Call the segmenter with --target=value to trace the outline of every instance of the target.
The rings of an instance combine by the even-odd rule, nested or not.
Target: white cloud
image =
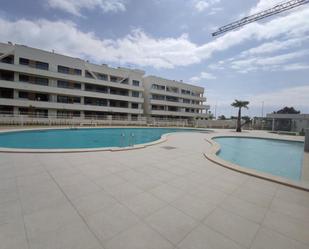
[[[250,9],[249,14],[254,14],[262,11],[273,7],[278,4],[284,2],[281,0],[260,0],[257,4],[257,5]]]
[[[276,40],[269,42],[264,43],[256,47],[247,50],[242,52],[240,56],[240,57],[244,57],[263,54],[268,54],[283,50],[292,48],[299,47],[305,42],[309,40],[309,36],[304,36],[306,37],[300,37],[284,40],[282,41]]]
[[[52,8],[59,9],[61,10],[77,16],[82,16],[81,11],[83,9],[85,9],[92,10],[96,8],[100,8],[103,12],[114,12],[125,11],[126,9],[126,4],[125,0],[47,0],[48,5]]]
[[[242,73],[246,73],[250,71],[262,70],[267,71],[281,71],[286,70],[283,65],[293,60],[304,57],[309,55],[309,50],[307,49],[308,50],[303,50],[295,52],[288,53],[275,56],[257,57],[252,57],[248,59],[243,59],[231,61],[230,67]],[[294,70],[296,70],[296,67],[294,67]]]
[[[284,71],[292,71],[307,70],[309,69],[309,64],[301,63],[291,63],[293,64],[288,64],[283,66],[282,69]]]
[[[288,88],[285,88],[277,91],[273,91],[268,93],[261,94],[254,96],[251,97],[250,102],[250,106],[260,106],[263,101],[267,107],[268,106],[280,107],[285,106],[293,106],[300,109],[305,108],[303,107],[308,108],[309,104],[309,85],[307,86],[300,86]]]
[[[202,12],[214,5],[220,2],[222,0],[196,0],[195,2],[194,0],[194,5],[195,9],[199,12]],[[218,11],[218,9],[217,7],[215,11],[215,9],[212,9],[212,13],[217,10]]]
[[[190,81],[195,83],[198,82],[202,81],[203,80],[213,80],[217,78],[217,77],[210,73],[206,72],[201,72],[200,75],[192,77],[190,80]]]
[[[188,35],[184,34],[178,37],[155,38],[146,33],[141,30],[135,30],[121,38],[113,40],[100,38],[94,32],[81,32],[74,23],[65,21],[49,21],[44,19],[31,21],[23,19],[15,21],[11,21],[0,17],[0,41],[9,41],[48,50],[55,50],[60,53],[91,60],[97,63],[106,62],[119,63],[124,64],[128,63],[140,66],[149,66],[159,68],[170,68],[195,64],[209,58],[216,52],[224,51],[249,40],[261,41],[283,36],[287,39],[291,39],[303,36],[309,32],[309,8],[298,11],[292,12],[286,16],[277,18],[264,24],[254,23],[246,26],[241,29],[226,34],[210,42],[199,45],[189,40]]]

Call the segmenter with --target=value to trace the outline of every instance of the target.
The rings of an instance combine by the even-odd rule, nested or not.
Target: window
[[[70,69],[67,67],[62,66],[58,65],[58,72],[61,73],[69,74]]]
[[[152,97],[152,99],[157,100],[165,100],[165,96],[163,95],[157,95],[153,94]]]
[[[46,78],[36,77],[34,83],[40,85],[48,86],[49,82],[48,78]]]
[[[139,92],[135,91],[132,91],[132,97],[139,97]]]
[[[152,84],[152,89],[161,90],[165,90],[165,86],[162,85]]]
[[[48,70],[49,68],[49,64],[44,62],[36,61],[35,64],[37,69]]]
[[[29,94],[27,93],[29,92],[19,92],[19,98],[29,99],[28,98]]]
[[[78,69],[74,69],[74,75],[81,75],[82,74],[82,70]]]
[[[97,73],[97,77],[98,79],[107,81],[108,79],[108,75],[104,74]]]
[[[138,109],[139,105],[138,103],[132,103],[131,105],[132,109]]]
[[[20,74],[19,77],[19,81],[24,82],[29,82],[29,76],[27,75]]]
[[[85,75],[85,77],[90,78],[94,78],[90,72],[86,70]]]
[[[133,86],[139,86],[140,82],[137,80],[133,80],[132,82]]]
[[[190,99],[183,99],[183,103],[187,103],[190,104]]]
[[[19,64],[24,65],[29,65],[29,59],[23,58],[19,58]]]
[[[57,102],[62,103],[71,103],[69,104],[76,103],[80,103],[80,99],[81,101],[80,97],[75,97],[61,96],[57,96]]]
[[[60,80],[57,81],[57,86],[61,88],[69,88],[69,82]]]

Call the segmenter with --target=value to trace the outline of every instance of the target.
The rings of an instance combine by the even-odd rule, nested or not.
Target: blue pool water
[[[226,161],[230,161],[241,166],[272,174],[273,175],[280,176],[294,180],[300,180],[303,160],[304,143],[300,142],[267,139],[251,138],[229,137],[214,138],[214,140],[221,145],[221,149],[217,155]]]
[[[0,147],[11,148],[38,149],[70,149],[89,148],[112,147],[123,147],[130,146],[134,144],[141,144],[151,142],[160,139],[163,134],[172,132],[195,131],[199,131],[194,129],[160,128],[93,128],[89,129],[85,128],[83,129],[63,129],[43,130],[21,131],[0,133]]]

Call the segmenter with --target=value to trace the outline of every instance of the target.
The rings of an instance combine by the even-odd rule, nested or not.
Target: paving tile
[[[124,179],[114,174],[108,174],[110,175],[106,175],[106,176],[93,179],[93,183],[94,182],[98,185],[103,188],[106,188],[122,184],[126,182]]]
[[[257,223],[261,223],[267,211],[267,209],[259,206],[247,201],[236,198],[232,196],[231,196],[221,203],[220,206],[224,209],[231,212],[248,219],[253,221]]]
[[[41,209],[56,205],[63,203],[63,204],[67,202],[67,200],[64,195],[59,189],[56,189],[51,191],[45,192],[40,192],[27,195],[23,196],[20,198],[23,212],[24,215],[30,214]]]
[[[307,207],[300,205],[296,203],[292,203],[287,201],[284,201],[278,198],[275,198],[272,203],[270,209],[273,211],[282,213],[290,216],[296,218],[303,220],[307,220],[308,224],[309,222],[309,207]]]
[[[0,191],[0,204],[7,202],[14,201],[18,200],[19,198],[19,194],[18,196],[17,190],[7,189],[3,189],[1,190]]]
[[[78,184],[70,185],[63,186],[61,187],[67,197],[72,200],[89,194],[100,191],[101,189],[99,186],[92,182],[87,180],[86,180],[83,182]]]
[[[238,198],[252,203],[261,207],[268,208],[269,208],[270,205],[273,198],[273,195],[270,195],[260,192],[254,190],[249,188],[243,188],[241,187],[232,194],[233,196]]]
[[[171,205],[180,210],[186,214],[200,221],[206,218],[206,216],[210,214],[216,207],[216,205],[215,204],[210,202],[203,199],[198,199],[200,198],[190,195],[185,195],[172,202]]]
[[[31,237],[37,237],[42,233],[56,230],[60,228],[65,225],[75,222],[80,221],[80,218],[72,206],[67,203],[56,204],[55,205],[24,216],[25,225],[27,230],[27,234]]]
[[[174,244],[178,243],[191,231],[196,227],[197,223],[195,220],[174,208],[172,207],[166,207],[161,209],[155,213],[145,219],[146,223],[152,227],[167,239]]]
[[[140,221],[129,209],[124,206],[119,204],[115,204],[101,211],[87,217],[86,216],[86,220],[89,225],[91,229],[98,237],[103,242],[108,239],[136,224]]]
[[[185,192],[181,190],[174,187],[170,186],[166,184],[163,184],[151,190],[148,192],[152,194],[156,197],[162,200],[167,202],[171,202],[177,199],[181,196],[185,194]]]
[[[207,201],[209,201],[215,204],[220,204],[223,200],[227,198],[228,194],[225,193],[221,191],[214,189],[211,188],[207,186],[203,186],[189,192],[191,193],[191,194]]]
[[[290,202],[304,206],[308,208],[309,208],[309,192],[296,189],[289,187],[284,186],[280,186],[276,194],[276,198],[278,198],[285,201]]]
[[[144,224],[139,224],[132,227],[116,236],[112,239],[105,243],[105,248],[108,249],[164,249],[172,249],[175,247],[159,234],[148,226]]]
[[[113,205],[117,203],[117,201],[105,192],[103,191],[98,191],[100,192],[95,192],[88,195],[83,196],[77,199],[72,200],[72,201],[74,205],[81,215],[86,216],[88,216],[97,212],[105,208]]]
[[[29,238],[30,249],[93,249],[102,248],[99,242],[94,235],[90,232],[88,228],[84,223],[80,222],[74,222],[74,223],[67,225],[56,230],[41,234],[40,236]]]
[[[7,202],[0,204],[0,226],[4,224],[6,224],[12,221],[18,220],[22,220],[22,215],[20,203],[19,201],[9,201],[11,202]]]
[[[185,238],[178,246],[179,249],[239,249],[244,248],[239,245],[238,244],[219,233],[201,224],[196,228],[187,236]]]
[[[161,208],[167,205],[167,203],[157,198],[150,194],[146,193],[142,193],[130,199],[123,201],[123,204],[126,206],[140,218],[144,218],[150,215]]]
[[[22,221],[23,220],[10,220],[10,221],[4,224],[0,225],[0,249],[28,249],[28,246],[24,229],[24,225]]]
[[[308,247],[309,245],[309,225],[308,221],[299,219],[296,219],[290,216],[277,212],[269,211],[266,215],[264,220],[263,225],[276,231],[288,237],[299,241],[302,243],[307,244]]]
[[[259,227],[258,223],[253,222],[234,214],[226,211],[220,208],[218,208],[210,215],[205,219],[204,223],[211,228],[225,235],[239,244],[245,247],[249,247]]]
[[[303,249],[308,249],[308,246],[300,243],[274,231],[270,229],[264,227],[259,230],[253,243],[251,249]]]
[[[104,189],[107,193],[111,195],[118,200],[122,201],[128,199],[132,198],[137,195],[143,193],[143,191],[139,188],[132,184],[128,182],[114,186],[105,187]]]

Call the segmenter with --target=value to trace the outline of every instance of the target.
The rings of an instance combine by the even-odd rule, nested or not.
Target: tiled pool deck
[[[309,248],[309,193],[232,171],[208,161],[202,154],[210,149],[210,145],[204,140],[210,135],[191,133],[180,133],[169,136],[167,142],[142,149],[129,151],[53,154],[20,154],[0,153],[0,249],[153,249],[226,249],[241,248],[264,249],[302,249]]]

